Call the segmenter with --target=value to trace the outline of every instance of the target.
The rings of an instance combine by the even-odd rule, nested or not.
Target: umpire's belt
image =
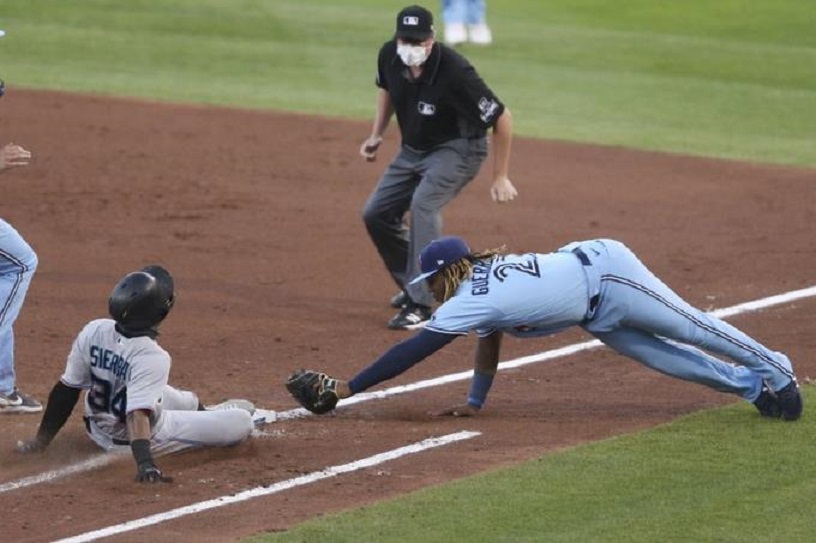
[[[130,440],[124,440],[111,437],[112,441],[114,445],[122,446],[126,446],[130,445]],[[86,416],[83,419],[87,432],[91,434],[90,418]]]
[[[591,296],[588,303],[588,308],[587,315],[582,323],[588,322],[593,316],[600,300],[600,294],[596,294]],[[572,253],[575,254],[583,266],[593,266],[589,258],[583,250],[579,246],[572,249]]]

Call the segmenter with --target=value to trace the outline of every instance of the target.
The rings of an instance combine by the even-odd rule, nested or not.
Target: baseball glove
[[[316,414],[323,414],[333,410],[337,405],[339,398],[337,394],[337,380],[319,372],[302,369],[290,375],[285,384],[288,391],[304,408]]]

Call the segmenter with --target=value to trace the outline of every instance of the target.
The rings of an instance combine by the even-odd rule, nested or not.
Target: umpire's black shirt
[[[402,144],[418,150],[429,150],[442,143],[457,138],[474,138],[484,136],[487,128],[492,127],[504,110],[504,106],[484,82],[470,63],[460,54],[441,43],[435,43],[418,79],[412,80],[409,70],[396,53],[397,43],[393,40],[384,44],[380,50],[378,60],[377,86],[389,92],[401,132]]]

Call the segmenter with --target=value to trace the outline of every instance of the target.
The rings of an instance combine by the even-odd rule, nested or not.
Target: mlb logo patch
[[[494,100],[482,97],[479,102],[478,107],[480,111],[480,117],[483,122],[488,123],[495,115],[499,107],[498,103]]]
[[[418,104],[418,111],[421,115],[430,116],[435,115],[435,105],[420,101]]]
[[[403,19],[403,25],[408,26],[418,26],[419,22],[419,18],[416,16],[404,16]]]

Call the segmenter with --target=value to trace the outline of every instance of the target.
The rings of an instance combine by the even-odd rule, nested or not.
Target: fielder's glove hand
[[[159,468],[152,462],[144,462],[137,465],[137,473],[135,481],[141,483],[154,483],[161,482],[170,483],[173,481],[172,477],[165,476]]]
[[[335,409],[339,399],[337,392],[338,380],[319,372],[301,369],[289,376],[285,384],[288,391],[304,408],[316,414],[323,414]]]

